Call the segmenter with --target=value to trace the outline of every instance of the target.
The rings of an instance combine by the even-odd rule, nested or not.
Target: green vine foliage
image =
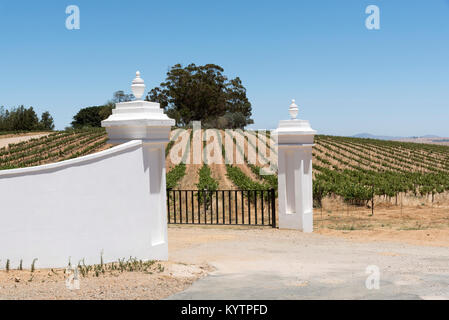
[[[211,172],[211,170],[209,166],[205,164],[198,171],[199,178],[199,182],[196,185],[199,190],[202,190],[215,191],[218,189],[219,185],[218,181],[212,177]]]
[[[186,165],[183,163],[181,163],[177,165],[171,170],[166,174],[166,183],[167,189],[174,189],[178,184],[181,179],[185,176],[186,172]]]
[[[359,205],[366,205],[373,195],[391,198],[397,197],[399,193],[410,193],[414,195],[426,196],[449,191],[449,147],[438,145],[423,144],[342,137],[324,136],[317,136],[314,151],[315,160],[313,167],[315,172],[313,190],[314,199],[316,204],[320,204],[322,198],[328,195],[339,195],[347,202]]]
[[[208,207],[212,200],[212,193],[218,189],[219,185],[218,181],[211,176],[211,170],[209,166],[205,164],[198,171],[199,181],[196,185],[199,190],[205,190],[197,194],[200,203],[204,203],[205,200]]]

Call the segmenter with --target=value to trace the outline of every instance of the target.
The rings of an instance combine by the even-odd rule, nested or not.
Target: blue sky
[[[412,0],[366,1],[360,0],[260,1],[196,1],[106,1],[102,0],[88,1],[0,1],[0,104],[9,107],[20,105],[32,106],[40,113],[48,109],[54,116],[57,128],[62,129],[69,124],[73,115],[82,107],[102,104],[111,98],[113,92],[120,89],[128,91],[136,70],[140,70],[149,90],[163,81],[169,67],[177,63],[188,64],[192,62],[198,64],[214,63],[224,67],[226,75],[241,78],[253,107],[255,128],[275,128],[279,120],[287,118],[290,101],[294,97],[300,107],[300,118],[309,120],[321,134],[350,135],[363,132],[385,135],[406,136],[432,134],[449,137],[449,0],[416,1]],[[368,30],[365,26],[365,9],[370,3],[380,7],[380,30]],[[65,7],[73,4],[79,6],[81,15],[81,30],[67,30]]]

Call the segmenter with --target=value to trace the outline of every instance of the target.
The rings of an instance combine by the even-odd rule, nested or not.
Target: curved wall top
[[[54,171],[63,169],[67,168],[71,166],[77,166],[87,164],[91,162],[98,161],[103,159],[134,148],[137,146],[141,146],[142,142],[141,140],[135,140],[114,147],[109,149],[92,154],[76,158],[48,164],[30,167],[21,168],[4,170],[0,170],[0,179],[7,177],[20,176],[20,175],[44,173],[50,170]]]

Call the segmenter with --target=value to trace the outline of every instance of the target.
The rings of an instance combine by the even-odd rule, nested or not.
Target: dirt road
[[[170,297],[170,299],[449,299],[449,247],[435,246],[419,246],[389,241],[368,242],[318,234],[307,234],[290,230],[243,228],[182,227],[170,226],[169,231],[170,260],[185,263],[208,263],[216,269],[206,277],[199,280],[186,290]],[[375,274],[375,270],[379,271],[379,289],[367,289],[366,282],[369,276]]]

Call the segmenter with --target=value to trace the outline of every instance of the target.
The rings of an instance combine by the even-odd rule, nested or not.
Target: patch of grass
[[[127,261],[125,258],[120,259],[116,262],[104,263],[102,258],[100,264],[86,265],[84,259],[79,262],[77,267],[82,277],[88,277],[90,272],[93,276],[98,277],[102,274],[104,274],[107,272],[111,273],[116,272],[122,273],[123,272],[141,272],[152,275],[153,271],[164,272],[164,267],[159,263],[156,269],[152,268],[156,261],[152,260],[145,261],[130,257]]]
[[[332,226],[328,226],[329,229],[340,230],[344,230],[351,231],[355,230],[355,229],[354,225],[334,225]]]
[[[34,259],[33,260],[31,266],[31,272],[33,273],[35,270],[35,264],[38,259],[36,258]]]
[[[420,230],[424,230],[429,228],[419,225],[417,226],[406,226],[398,228],[398,230],[405,231]]]
[[[358,230],[368,230],[373,228],[373,225],[371,224],[337,224],[333,225],[329,225],[327,228],[335,230],[351,231]]]

